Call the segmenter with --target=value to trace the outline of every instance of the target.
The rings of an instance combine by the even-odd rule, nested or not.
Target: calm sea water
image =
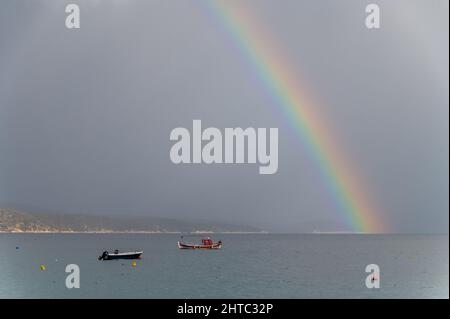
[[[7,298],[333,298],[449,298],[449,236],[402,235],[216,235],[214,239],[220,239],[225,243],[221,251],[182,251],[177,248],[178,235],[160,234],[0,234],[0,298]],[[131,266],[132,261],[98,261],[97,258],[104,249],[115,249],[124,250],[144,250],[143,259],[138,261],[136,267]],[[72,263],[79,265],[81,273],[81,288],[68,290],[65,285],[65,266]],[[374,263],[380,266],[380,289],[368,289],[365,285],[365,265]],[[46,271],[40,271],[40,265],[46,265]]]

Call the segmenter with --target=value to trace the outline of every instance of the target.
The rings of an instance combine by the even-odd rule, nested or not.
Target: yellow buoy
[[[136,267],[137,265],[136,261],[133,261],[132,263],[132,267]]]
[[[46,266],[44,265],[40,265],[40,269],[41,271],[45,271],[46,270]]]

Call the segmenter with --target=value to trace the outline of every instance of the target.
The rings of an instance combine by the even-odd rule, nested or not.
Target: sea
[[[449,235],[374,235],[352,234],[213,234],[213,240],[223,240],[222,250],[178,250],[179,234],[74,234],[42,234],[0,233],[0,298],[242,298],[449,298]],[[132,260],[99,261],[98,256],[105,250],[144,250],[143,257],[134,264]],[[67,288],[65,279],[72,274],[66,272],[66,266],[75,263],[79,270],[79,288]],[[379,288],[368,288],[366,284],[367,265],[378,265]]]

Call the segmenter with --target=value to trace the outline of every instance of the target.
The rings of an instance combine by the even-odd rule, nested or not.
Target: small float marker
[[[136,267],[137,265],[136,261],[133,261],[131,265],[133,266],[131,267]]]
[[[44,265],[40,265],[40,269],[41,271],[45,271],[46,270],[46,266]]]

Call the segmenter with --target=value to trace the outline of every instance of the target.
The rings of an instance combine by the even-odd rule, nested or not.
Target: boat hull
[[[125,253],[113,254],[109,254],[103,255],[99,257],[99,260],[110,260],[129,259],[127,260],[134,259],[140,259],[143,252],[133,252],[131,253]]]
[[[220,242],[214,243],[210,245],[200,245],[181,243],[183,242],[178,241],[178,245],[179,249],[189,249],[193,250],[197,249],[210,250],[214,250],[221,249],[222,245],[222,243]]]

